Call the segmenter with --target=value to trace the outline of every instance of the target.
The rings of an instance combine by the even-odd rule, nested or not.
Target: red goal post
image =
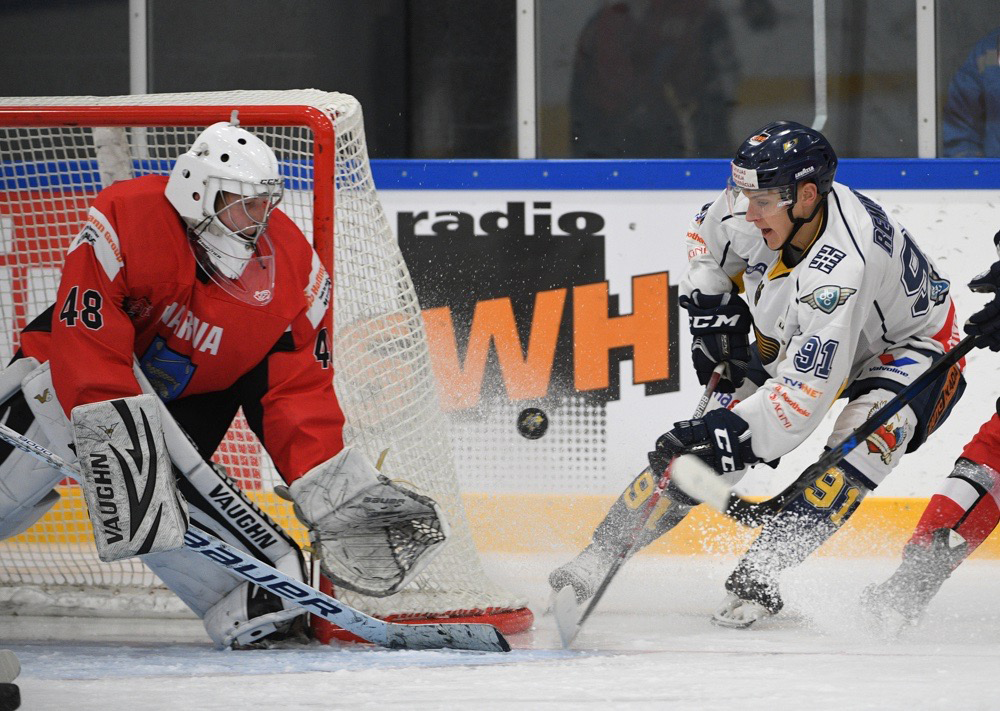
[[[0,98],[0,357],[5,363],[17,348],[20,328],[52,303],[65,250],[81,225],[93,196],[111,181],[167,171],[204,126],[236,116],[241,126],[260,135],[276,152],[287,187],[282,208],[308,236],[334,278],[333,344],[336,388],[346,417],[345,441],[364,450],[374,462],[385,448],[390,451],[382,471],[437,499],[447,515],[453,532],[443,551],[411,585],[396,595],[378,600],[338,590],[345,602],[374,615],[393,620],[468,619],[490,622],[508,634],[531,627],[532,615],[524,603],[486,577],[474,547],[461,496],[444,418],[437,401],[424,326],[409,273],[376,194],[368,161],[360,104],[347,94],[304,91],[253,91],[101,97]],[[0,543],[0,614],[108,614],[108,606],[130,613],[173,614],[177,606],[158,600],[164,588],[137,560],[108,564],[97,561],[82,499],[76,486],[64,481],[57,505],[27,533]],[[288,505],[272,494],[280,478],[240,415],[214,457],[251,497],[304,545],[307,537]]]

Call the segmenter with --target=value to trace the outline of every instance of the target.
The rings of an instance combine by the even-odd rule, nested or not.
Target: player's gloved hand
[[[752,318],[748,305],[738,294],[707,295],[695,289],[690,296],[682,295],[678,303],[688,311],[690,330],[693,336],[692,357],[699,381],[703,385],[707,384],[717,363],[725,363],[726,367],[715,391],[722,393],[731,393],[742,384],[746,376],[750,357],[749,340]]]
[[[974,278],[969,284],[969,288],[974,292],[981,293],[994,293],[994,298],[979,311],[972,315],[965,324],[964,329],[968,335],[976,336],[976,347],[986,347],[995,352],[1000,351],[1000,292],[1000,260],[991,265],[990,269]],[[994,242],[1000,252],[1000,231],[994,237]]]
[[[761,461],[751,449],[751,434],[748,424],[738,415],[728,409],[720,408],[711,411],[701,418],[677,422],[673,429],[658,438],[655,449],[648,456],[652,473],[659,478],[675,456],[690,453],[699,457],[720,474],[740,470],[749,465]]]

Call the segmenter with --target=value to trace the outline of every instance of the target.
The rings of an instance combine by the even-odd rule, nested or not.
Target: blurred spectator
[[[978,42],[954,76],[949,86],[947,102],[944,108],[942,129],[943,153],[944,157],[1000,157],[1000,27]]]
[[[688,0],[646,0],[642,2],[619,0],[605,3],[587,23],[578,40],[570,97],[570,116],[574,157],[588,158],[711,157],[729,155],[731,144],[729,124],[734,102],[738,68],[727,19],[709,0],[696,3]]]

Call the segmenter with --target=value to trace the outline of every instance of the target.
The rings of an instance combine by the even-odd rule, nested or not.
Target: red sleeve
[[[100,195],[89,213],[87,222],[71,246],[65,262],[52,319],[50,359],[52,376],[58,399],[67,415],[77,405],[140,394],[141,390],[133,372],[134,327],[122,307],[126,290],[123,259],[112,208],[102,205]]]
[[[290,483],[315,466],[329,459],[342,449],[344,417],[333,388],[333,365],[328,330],[330,281],[325,271],[319,268],[319,278],[325,285],[319,288],[305,308],[294,320],[291,327],[291,350],[277,349],[269,355],[267,367],[267,390],[262,399],[262,442],[286,482]],[[317,273],[318,260],[314,260],[314,284]]]

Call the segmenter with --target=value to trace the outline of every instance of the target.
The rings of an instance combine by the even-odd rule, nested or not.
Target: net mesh
[[[424,326],[410,276],[375,192],[369,165],[360,106],[351,96],[307,90],[103,97],[61,97],[0,99],[0,153],[0,356],[7,358],[18,348],[20,328],[54,302],[63,258],[95,194],[110,182],[152,173],[164,174],[210,120],[197,125],[183,118],[186,108],[200,106],[245,107],[239,123],[271,145],[279,159],[287,190],[281,206],[323,255],[321,223],[331,220],[320,201],[324,187],[314,185],[314,130],[293,120],[247,119],[247,106],[309,106],[331,118],[336,142],[334,240],[334,383],[346,418],[345,441],[364,450],[373,462],[387,449],[383,473],[438,501],[453,530],[442,552],[414,582],[399,594],[381,600],[340,591],[340,599],[373,615],[400,618],[465,616],[519,610],[525,603],[491,582],[482,570],[460,496],[452,452],[436,396]],[[145,599],[161,585],[138,560],[102,564],[96,557],[85,507],[77,486],[62,481],[60,500],[44,519],[22,535],[0,543],[0,610],[17,611],[17,600],[65,600],[70,590],[116,590]],[[240,414],[215,456],[248,495],[302,543],[307,539],[289,504],[272,495],[280,478]],[[20,126],[7,109],[21,106],[82,107],[72,126]],[[88,107],[166,107],[153,119],[114,119],[127,125],[104,126]],[[155,612],[164,606],[139,602]],[[25,594],[28,589],[49,597]]]

